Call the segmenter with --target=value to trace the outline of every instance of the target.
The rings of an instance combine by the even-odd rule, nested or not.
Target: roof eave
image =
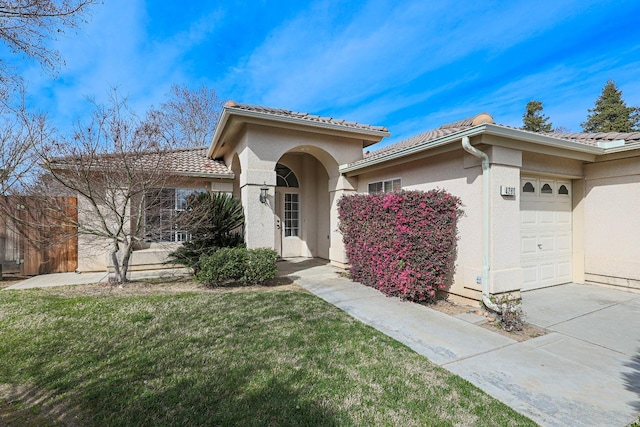
[[[436,148],[459,140],[465,136],[471,137],[480,134],[484,129],[486,125],[481,125],[466,130],[441,137],[431,141],[384,155],[352,166],[345,164],[339,166],[339,171],[344,174],[399,158]]]
[[[235,179],[235,174],[231,173],[232,174],[207,173],[193,172],[181,172],[175,171],[177,172],[173,172],[176,176],[180,176],[196,178],[200,178],[223,179],[228,179],[232,180]]]
[[[229,118],[228,108],[224,106],[219,120],[217,124],[208,150],[207,151],[207,158],[215,158],[214,156],[216,153],[218,147],[217,146]]]
[[[220,179],[228,179],[232,180],[235,179],[235,175],[233,172],[227,173],[211,173],[197,172],[179,171],[166,171],[169,175],[174,176],[197,178]],[[73,169],[73,165],[63,164],[52,164],[48,167],[53,170],[69,170]],[[108,172],[110,169],[103,167],[93,167],[89,169],[96,172]]]
[[[391,134],[387,131],[346,126],[334,123],[317,122],[306,119],[294,117],[286,117],[258,111],[245,110],[232,107],[223,107],[221,118],[216,127],[210,148],[207,153],[208,157],[212,158],[216,155],[219,142],[229,119],[234,116],[278,122],[286,124],[327,130],[361,136],[366,136],[367,141],[378,142]]]
[[[370,161],[365,161],[356,165],[339,165],[339,171],[344,174],[373,166],[392,160],[429,150],[461,140],[465,136],[470,137],[485,134],[516,139],[541,145],[581,152],[593,155],[601,155],[605,153],[605,149],[576,142],[570,141],[510,128],[488,123],[476,126],[438,138],[428,142],[375,158]]]
[[[516,129],[493,124],[485,124],[485,133],[492,135],[510,138],[552,147],[566,149],[596,155],[600,155],[604,153],[604,149],[600,147],[594,146],[559,138]]]
[[[617,147],[608,148],[604,149],[604,154],[611,154],[623,152],[628,151],[636,150],[640,149],[640,141],[629,143],[628,143],[624,145]]]

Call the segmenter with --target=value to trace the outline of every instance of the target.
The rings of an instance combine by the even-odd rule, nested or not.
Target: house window
[[[182,242],[190,240],[191,236],[186,231],[177,229],[175,220],[178,213],[185,210],[187,206],[188,196],[197,193],[204,192],[204,190],[164,188],[150,191],[145,194],[145,239],[150,242]]]
[[[285,237],[299,237],[300,233],[300,217],[299,194],[295,193],[284,193],[285,200],[284,213],[285,220],[284,223],[284,233]]]
[[[296,176],[291,169],[286,166],[282,164],[278,163],[275,168],[275,170],[277,177],[277,181],[276,185],[280,187],[297,188],[299,187],[299,183]]]
[[[368,194],[376,194],[385,192],[390,192],[397,191],[401,190],[401,178],[396,179],[374,182],[368,184]]]
[[[523,192],[528,193],[533,193],[535,192],[535,188],[531,182],[526,182],[523,187]]]

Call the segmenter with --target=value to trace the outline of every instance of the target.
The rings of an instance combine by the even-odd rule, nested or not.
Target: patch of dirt
[[[71,411],[62,404],[52,405],[45,403],[50,398],[45,394],[40,392],[34,387],[29,387],[22,385],[18,385],[0,384],[0,427],[11,427],[15,426],[38,427],[60,426],[75,427],[79,425],[75,416],[71,415]]]
[[[267,281],[262,285],[244,286],[233,283],[217,287],[209,287],[194,281],[188,277],[169,279],[165,278],[159,279],[148,279],[128,282],[122,285],[114,285],[107,283],[101,283],[85,285],[62,286],[45,290],[50,294],[67,296],[118,295],[126,296],[135,295],[168,294],[175,294],[188,292],[203,293],[228,292],[267,291],[297,290],[302,289],[289,278],[285,277],[279,277]]]
[[[10,275],[4,274],[0,280],[0,289],[2,289],[8,287],[12,285],[20,282],[27,279],[29,277],[24,277],[12,275]]]
[[[485,316],[488,321],[478,326],[500,334],[520,342],[544,335],[548,332],[543,329],[525,322],[523,329],[520,331],[513,331],[509,332],[503,329],[495,317],[490,315],[485,311],[480,308],[456,303],[443,299],[431,304],[427,306],[450,316],[455,316],[466,313],[472,313]]]

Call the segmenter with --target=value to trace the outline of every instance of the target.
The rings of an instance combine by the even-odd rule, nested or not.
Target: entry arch
[[[331,235],[331,214],[332,208],[330,182],[335,181],[330,179],[329,167],[335,176],[338,172],[338,164],[332,156],[317,147],[299,146],[288,151],[279,158],[275,166],[276,178],[274,214],[275,228],[275,247],[281,257],[314,257],[330,259]]]

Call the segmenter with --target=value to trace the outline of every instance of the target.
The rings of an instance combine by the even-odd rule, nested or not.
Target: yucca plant
[[[177,228],[190,234],[190,240],[184,243],[182,247],[173,252],[169,256],[172,263],[178,263],[193,268],[196,273],[199,269],[200,258],[204,255],[210,255],[218,249],[224,247],[239,247],[244,246],[244,215],[241,203],[238,199],[229,194],[223,193],[200,193],[190,196],[187,202],[187,209],[179,214],[176,220]]]

